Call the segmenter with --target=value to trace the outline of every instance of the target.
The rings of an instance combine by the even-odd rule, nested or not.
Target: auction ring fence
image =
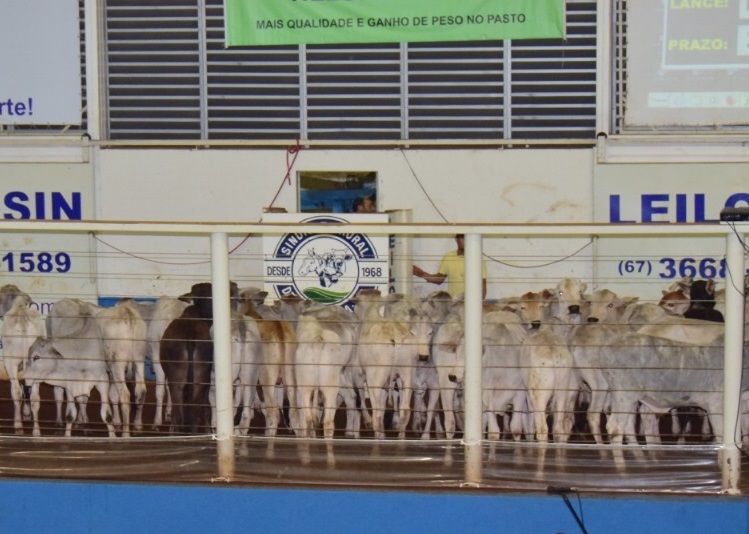
[[[646,225],[437,225],[364,223],[270,224],[0,221],[4,235],[23,237],[30,247],[11,270],[6,260],[4,281],[27,293],[44,316],[63,298],[94,300],[101,309],[124,297],[153,302],[166,295],[174,300],[198,283],[211,282],[213,370],[210,392],[211,422],[207,430],[192,434],[170,432],[167,421],[154,430],[155,397],[154,354],[149,353],[142,427],[127,437],[108,438],[99,418],[101,399],[91,393],[87,427],[76,414],[71,437],[61,437],[55,425],[54,388],[48,383],[40,385],[41,436],[33,436],[27,419],[16,432],[8,382],[2,381],[2,476],[169,482],[261,484],[543,491],[550,487],[570,487],[593,492],[661,492],[744,493],[742,423],[747,416],[744,398],[746,223]],[[351,312],[352,331],[335,325],[335,351],[350,353],[343,366],[334,370],[337,389],[324,391],[329,382],[300,379],[303,370],[329,370],[299,338],[297,350],[305,360],[286,360],[272,380],[259,381],[268,360],[236,360],[238,338],[230,288],[263,288],[263,254],[257,252],[260,236],[392,236],[394,240],[450,239],[456,232],[465,234],[465,298],[451,298],[451,319],[428,320],[426,361],[418,362],[416,324],[395,313],[404,302],[417,301],[422,308],[438,287],[410,278],[410,264],[436,264],[436,259],[411,253],[411,246],[391,251],[391,285],[410,294],[398,299],[383,293],[365,318]],[[573,331],[594,331],[590,311],[606,289],[617,296],[619,306],[649,303],[655,308],[663,293],[678,282],[706,278],[717,282],[725,323],[699,326],[700,339],[672,339],[661,329],[685,328],[680,319],[632,322],[605,343],[589,344],[594,363],[581,364]],[[721,250],[708,257],[612,257],[604,245],[621,239],[719,241]],[[496,260],[497,242],[509,250],[515,241],[542,243],[546,240],[590,241],[585,253],[557,259],[530,253],[523,258],[503,256],[501,266],[492,265],[488,278],[494,294],[482,302],[482,262]],[[532,294],[538,296],[546,317],[570,296],[558,288],[570,282],[582,282],[582,309],[570,323],[542,319],[539,329],[531,328]],[[320,257],[319,285],[333,294],[332,278],[354,275],[344,269],[348,255],[336,244],[314,252]],[[76,235],[88,240],[88,248],[45,256],[33,248],[37,235]],[[500,274],[515,262],[555,263],[561,270],[538,276]],[[366,331],[391,328],[386,340],[362,345],[367,320],[377,316],[381,321]],[[559,355],[550,374],[536,365],[547,351]],[[263,359],[271,343],[261,337],[255,341],[256,356]],[[295,316],[292,331],[299,336],[312,320]],[[258,369],[247,384],[238,379],[237,368]],[[364,310],[367,292],[354,292],[354,309]],[[330,411],[332,433],[325,437],[326,412]],[[432,400],[434,421],[423,427]],[[650,280],[633,276],[659,270]],[[500,360],[513,352],[516,365]],[[364,354],[387,354],[381,362]],[[597,374],[604,379],[604,387],[590,377]],[[129,375],[133,406],[137,398]],[[293,321],[280,315],[272,321]]]

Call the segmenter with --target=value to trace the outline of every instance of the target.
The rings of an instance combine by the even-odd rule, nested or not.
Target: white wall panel
[[[516,222],[571,223],[592,220],[592,150],[302,150],[293,168],[291,185],[283,184],[287,166],[286,150],[102,150],[99,163],[97,217],[101,219],[192,221],[260,221],[263,211],[281,190],[273,206],[297,211],[296,171],[376,171],[378,175],[378,202],[381,210],[412,209],[414,222],[491,223]],[[209,278],[208,243],[204,238],[157,239],[134,242],[134,238],[111,236],[110,243],[147,260],[119,254],[100,260],[103,294],[151,295],[162,290],[177,294],[188,288],[191,276]],[[589,260],[546,264],[565,257],[584,246],[587,241],[563,240],[505,241],[499,237],[484,242],[489,272],[489,299],[510,296],[532,285],[545,288],[564,276],[590,277]],[[230,249],[240,245],[231,258],[232,275],[243,284],[262,285],[261,238],[253,236],[246,241],[232,239]],[[442,253],[455,246],[451,235],[444,238],[416,239],[413,247],[416,261],[427,270],[436,270]],[[416,283],[416,293],[426,294],[438,286]],[[179,273],[179,280],[169,273]],[[135,277],[124,276],[131,271]]]

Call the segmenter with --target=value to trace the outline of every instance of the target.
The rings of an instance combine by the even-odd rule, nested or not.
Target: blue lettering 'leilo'
[[[72,192],[67,196],[60,192],[35,192],[31,195],[22,191],[11,191],[4,196],[3,204],[6,209],[3,214],[3,219],[21,219],[82,220],[81,192]]]
[[[694,216],[692,222],[700,223],[705,222],[718,222],[718,219],[711,219],[706,217],[706,199],[704,194],[694,194],[693,210]],[[680,223],[685,223],[690,222],[688,215],[688,210],[689,206],[688,201],[689,197],[685,194],[676,194],[676,213],[675,222]]]
[[[610,195],[609,199],[609,203],[610,223],[633,223],[638,221],[632,220],[623,220],[621,214],[621,199],[620,195]]]
[[[749,207],[749,193],[737,193],[732,195],[727,199],[725,203],[725,207],[730,208],[745,207]]]
[[[641,204],[642,222],[656,222],[652,217],[662,214],[668,214],[668,205],[659,205],[659,203],[667,203],[669,199],[669,194],[647,194],[641,196]]]
[[[646,194],[640,195],[640,209],[639,218],[631,217],[625,220],[623,216],[622,200],[620,195],[609,195],[610,223],[631,223],[674,222],[681,223],[694,222],[698,223],[709,222],[719,222],[717,217],[708,218],[707,213],[706,194],[678,194],[672,195],[664,193],[660,194]],[[749,204],[749,194],[742,193],[731,195],[724,205],[728,207],[743,203]],[[721,211],[717,210],[716,215]]]

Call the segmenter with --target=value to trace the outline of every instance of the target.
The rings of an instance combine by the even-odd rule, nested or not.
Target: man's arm
[[[412,274],[417,277],[421,278],[431,283],[438,285],[442,284],[446,280],[447,276],[442,273],[433,273],[435,274],[428,273],[419,267],[413,264],[412,270]]]

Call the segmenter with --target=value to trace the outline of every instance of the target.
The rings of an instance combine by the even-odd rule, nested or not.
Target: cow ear
[[[692,277],[685,277],[675,283],[682,288],[682,290],[688,291],[691,286],[693,281]]]
[[[709,294],[714,294],[716,284],[714,279],[711,278],[706,281],[706,288]]]

